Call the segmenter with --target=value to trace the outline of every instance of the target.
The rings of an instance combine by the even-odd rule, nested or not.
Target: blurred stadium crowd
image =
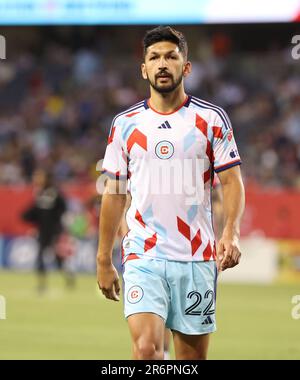
[[[25,45],[14,43],[12,47],[8,37],[8,59],[0,63],[0,184],[19,184],[30,183],[35,169],[41,166],[51,170],[59,182],[85,183],[97,179],[96,164],[104,155],[109,128],[114,115],[148,96],[147,84],[141,79],[139,67],[142,60],[141,39],[146,28],[140,28],[131,33],[122,28],[90,29],[76,29],[76,35],[67,28],[45,29],[31,35],[29,30]],[[291,47],[288,40],[286,46],[278,46],[270,39],[264,49],[253,51],[236,49],[236,37],[225,33],[193,33],[178,27],[186,34],[190,47],[190,56],[193,66],[193,73],[186,81],[187,92],[225,108],[232,121],[243,162],[243,174],[248,181],[255,181],[267,186],[300,188],[300,62],[291,58]],[[24,29],[18,32],[21,42],[23,37]]]

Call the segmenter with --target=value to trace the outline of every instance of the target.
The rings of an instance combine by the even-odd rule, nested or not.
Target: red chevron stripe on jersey
[[[188,239],[191,243],[192,256],[194,256],[194,255],[201,245],[202,243],[200,228],[197,232],[193,239],[191,241],[191,231],[190,226],[181,219],[182,218],[177,217],[177,223],[179,232]]]
[[[206,138],[207,138],[207,122],[203,119],[197,114],[196,115],[196,127],[203,133]]]
[[[198,249],[201,245],[202,244],[201,235],[200,228],[197,232],[197,233],[194,237],[191,242],[192,252],[192,256],[194,256],[194,255]]]
[[[141,225],[145,228],[146,225],[145,224],[143,220],[142,215],[138,212],[140,211],[136,210],[135,218],[138,220]]]
[[[215,261],[216,257],[216,247],[214,242],[214,246],[213,251],[211,247],[211,243],[209,240],[208,243],[204,251],[203,250],[203,255],[204,261],[209,261],[211,258],[212,257]]]
[[[134,130],[128,139],[127,144],[127,150],[129,154],[132,148],[135,143],[142,147],[146,152],[147,150],[147,137],[141,132],[138,129],[134,129]]]
[[[211,169],[209,169],[206,171],[205,172],[203,176],[204,180],[204,184],[210,180],[211,178]]]
[[[154,235],[149,238],[145,240],[144,248],[144,252],[145,252],[153,248],[154,247],[155,247],[157,240],[157,233],[154,234]]]
[[[126,261],[138,259],[140,258],[135,254],[133,253],[130,253],[127,257]]]
[[[223,137],[222,128],[217,126],[213,126],[212,128],[213,132],[215,138],[219,138],[222,139]]]
[[[132,113],[125,115],[125,116],[129,118],[129,117],[133,117],[135,115],[141,113],[139,112],[132,112]]]
[[[204,119],[202,119],[197,113],[196,115],[196,127],[203,133],[206,138],[207,142],[206,153],[211,163],[214,161],[213,149],[212,148],[210,141],[208,140],[207,123]]]
[[[190,240],[190,229],[189,225],[184,222],[183,220],[178,217],[177,218],[177,224],[179,232],[189,240]]]
[[[116,127],[114,125],[111,130],[111,132],[108,138],[108,146],[111,142],[112,143],[113,140]]]

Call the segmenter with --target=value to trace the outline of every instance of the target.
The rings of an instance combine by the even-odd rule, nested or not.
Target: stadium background
[[[141,38],[152,25],[84,26],[79,25],[9,26],[3,22],[0,32],[6,39],[6,59],[0,61],[0,294],[6,298],[6,320],[0,320],[0,359],[130,359],[130,338],[122,313],[122,305],[106,301],[98,292],[94,275],[100,198],[97,194],[95,184],[99,174],[95,165],[103,157],[111,121],[114,115],[148,95],[147,84],[141,80],[139,69],[141,58]],[[292,297],[300,293],[300,60],[293,59],[291,38],[300,34],[299,22],[255,23],[184,25],[177,26],[187,37],[194,72],[186,82],[187,92],[224,107],[231,118],[243,163],[242,169],[246,187],[247,205],[242,225],[243,260],[240,266],[221,275],[218,298],[218,332],[212,339],[210,357],[222,359],[300,359],[300,320],[292,318]],[[53,255],[49,251],[50,285],[43,297],[36,292],[33,270],[37,249],[35,230],[22,222],[20,215],[33,199],[32,174],[39,167],[51,170],[68,200],[68,211],[65,218],[66,248],[74,252],[68,262],[77,275],[76,288],[67,290],[53,263]],[[113,259],[120,270],[117,240]]]

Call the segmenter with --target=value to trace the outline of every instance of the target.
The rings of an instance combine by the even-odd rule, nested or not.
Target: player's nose
[[[159,70],[163,70],[167,68],[167,62],[165,58],[163,57],[161,57],[159,61]]]

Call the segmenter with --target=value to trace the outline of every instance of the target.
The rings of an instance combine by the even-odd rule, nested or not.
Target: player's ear
[[[192,63],[190,61],[186,61],[184,64],[183,71],[183,75],[184,77],[188,76],[191,72],[192,68]]]
[[[141,70],[143,79],[147,79],[147,76],[145,63],[142,63],[141,66]]]

